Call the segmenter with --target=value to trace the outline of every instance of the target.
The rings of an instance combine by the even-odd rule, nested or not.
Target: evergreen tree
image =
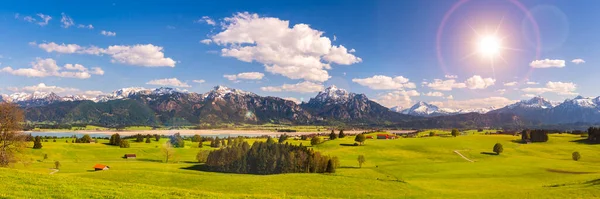
[[[342,138],[346,137],[346,136],[343,131],[343,128],[341,131],[340,129],[339,136],[337,137]]]
[[[42,144],[40,136],[35,136],[34,140],[34,144],[33,149],[40,149],[42,148]]]
[[[279,136],[279,138],[278,143],[282,144],[283,143],[288,139],[288,135],[287,134],[283,134]]]
[[[274,144],[275,143],[273,139],[271,139],[273,138],[269,136],[266,142],[269,144]]]
[[[335,173],[335,166],[333,160],[334,159],[329,159],[329,161],[327,163],[327,167],[326,172],[329,173]]]
[[[121,140],[121,138],[119,134],[117,134],[119,133],[115,134],[114,145],[116,146],[120,146]]]
[[[199,148],[203,148],[203,143],[201,140],[198,145]]]
[[[331,140],[333,140],[337,139],[337,134],[334,134],[336,133],[332,130],[329,136],[330,141]]]
[[[115,145],[115,134],[112,134],[109,140],[109,145]]]
[[[157,141],[159,141],[161,136],[157,134],[154,134],[155,141],[159,142]]]
[[[503,145],[499,143],[496,143],[493,148],[493,151],[498,155],[500,155],[503,151]]]
[[[355,141],[357,142],[361,145],[363,145],[366,140],[366,138],[364,134],[358,134],[357,136],[356,134]]]

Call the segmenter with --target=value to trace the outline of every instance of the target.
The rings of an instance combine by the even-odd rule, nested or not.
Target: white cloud
[[[443,97],[444,95],[443,93],[439,92],[430,92],[422,94],[425,96],[436,97]]]
[[[18,13],[15,14],[15,19],[21,19],[30,23],[35,23],[41,26],[43,26],[47,25],[52,18],[51,16],[45,15],[41,13],[37,14],[37,15],[40,19],[40,21],[39,21],[31,16],[25,16],[22,18],[20,18],[20,14]]]
[[[95,46],[86,47],[82,47],[76,44],[57,44],[53,42],[48,43],[42,43],[37,46],[47,52],[55,52],[67,54],[72,54],[74,53],[81,54],[104,55],[102,54],[111,55],[113,64],[114,62],[130,65],[153,67],[175,67],[176,62],[172,59],[164,56],[163,47],[157,46],[150,44],[139,44],[131,46],[121,45],[114,45],[107,48],[99,48]]]
[[[50,86],[49,86],[44,83],[39,83],[41,84],[31,86],[27,86],[20,88],[14,87],[10,87],[6,89],[15,92],[37,92],[35,91],[42,92],[48,92],[61,93],[74,92],[78,92],[79,90],[80,89],[66,87]]]
[[[90,29],[94,29],[93,25],[91,24],[86,25],[82,24],[80,24],[76,27],[79,28]]]
[[[205,23],[209,25],[215,26],[216,24],[216,22],[214,20],[207,16],[203,16],[203,17],[195,21],[195,23]]]
[[[434,101],[429,103],[439,106],[443,108],[458,109],[469,110],[481,108],[499,107],[503,107],[510,104],[517,102],[516,100],[511,100],[507,98],[503,97],[488,97],[486,98],[479,98],[464,100],[452,100],[450,99],[446,101]]]
[[[504,83],[504,86],[509,86],[507,87],[516,86],[518,83],[516,81],[512,81],[514,82],[508,82]]]
[[[525,83],[528,85],[537,85],[540,83],[538,82],[529,81]]]
[[[221,51],[221,55],[227,57],[233,57],[241,61],[247,62],[251,62],[255,61],[261,63],[265,66],[265,70],[274,74],[279,74],[292,79],[301,79],[318,82],[324,82],[330,78],[327,70],[331,69],[330,63],[344,65],[348,65],[361,62],[361,59],[353,55],[342,45],[336,46],[332,46],[330,39],[324,36],[322,31],[315,30],[306,24],[297,24],[290,28],[290,22],[272,17],[261,17],[257,14],[243,13],[238,13],[233,16],[224,19],[223,30],[210,38],[215,43],[224,47]]]
[[[324,86],[321,84],[306,81],[295,84],[284,84],[281,86],[272,87],[274,86],[262,87],[261,88],[262,91],[273,92],[292,92],[305,93],[309,93],[318,92],[324,90]]]
[[[199,42],[207,45],[208,45],[213,41],[209,39],[204,39]]]
[[[37,23],[38,25],[43,26],[47,25],[52,18],[51,16],[42,14],[43,13],[40,13],[36,15],[39,16],[41,19],[41,21]]]
[[[409,79],[402,76],[391,77],[382,75],[376,75],[368,78],[360,79],[357,78],[351,80],[363,86],[366,86],[372,89],[377,90],[396,90],[406,88],[415,88],[416,86],[415,84],[409,81]]]
[[[531,98],[535,97],[538,95],[532,94],[523,94],[522,97]]]
[[[494,85],[496,80],[492,78],[482,78],[482,77],[478,75],[475,75],[465,81],[467,88],[472,89],[484,89],[490,86]]]
[[[182,82],[176,78],[166,78],[164,79],[160,79],[152,80],[146,83],[146,84],[151,85],[163,86],[182,87],[192,87],[186,83]]]
[[[572,63],[579,64],[585,63],[586,62],[582,59],[575,59],[571,61]]]
[[[506,91],[506,89],[500,89],[495,92],[497,92],[501,95],[503,95]]]
[[[445,91],[450,91],[454,88],[465,88],[466,86],[466,84],[464,83],[456,82],[456,80],[452,79],[447,80],[435,79],[434,80],[434,81],[429,83],[425,82],[424,82],[426,86],[434,90]]]
[[[264,74],[259,72],[243,72],[245,73],[241,73],[232,75],[227,75],[227,74],[223,76],[229,80],[234,81],[243,79],[244,80],[261,80],[264,76]]]
[[[382,94],[381,93],[375,101],[380,104],[387,107],[392,107],[396,106],[405,107],[409,107],[413,105],[413,103],[411,97],[421,96],[420,95],[416,90],[412,90],[404,91],[406,90],[402,90],[398,91],[394,91]]]
[[[204,81],[206,80],[200,79],[198,80],[192,80],[192,82],[201,84],[206,82]]]
[[[302,102],[296,98],[292,97],[285,97],[287,98],[282,98],[286,100],[296,102],[294,103],[299,104]]]
[[[445,75],[445,78],[450,79],[455,79],[459,77],[456,75]]]
[[[577,88],[577,85],[571,82],[554,82],[551,81],[547,82],[545,87],[530,88],[523,88],[522,91],[526,93],[532,93],[540,95],[538,94],[547,93],[545,92],[555,93],[559,95],[575,95],[579,94],[575,92]]]
[[[533,68],[549,68],[554,67],[561,68],[565,66],[565,60],[555,60],[545,59],[543,60],[535,60],[530,63],[530,66]]]
[[[74,25],[75,24],[73,19],[65,14],[66,13],[61,13],[61,19],[62,27],[65,28],[69,28],[69,27]]]
[[[112,36],[116,36],[116,32],[114,32],[102,30],[100,33],[101,34],[105,36],[111,37]]]
[[[62,67],[58,66],[55,60],[50,58],[45,59],[37,58],[36,57],[36,61],[31,63],[32,68],[27,68],[13,69],[11,66],[0,69],[0,72],[4,72],[9,73],[13,75],[31,77],[45,77],[52,76],[70,78],[86,79],[91,77],[91,74],[99,75],[103,75],[104,71],[98,67],[93,67],[91,71],[82,65],[78,64],[66,64]]]
[[[455,99],[454,98],[453,95],[450,95],[446,97],[446,99],[451,100]]]
[[[101,91],[95,91],[92,90],[88,91],[81,92],[79,93],[88,97],[96,97],[100,95],[104,95],[105,94]]]

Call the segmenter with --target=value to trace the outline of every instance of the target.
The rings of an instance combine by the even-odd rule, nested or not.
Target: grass
[[[521,144],[514,142],[519,137],[506,135],[484,135],[476,133],[457,137],[402,138],[394,140],[368,139],[363,146],[342,146],[354,142],[353,136],[325,142],[312,148],[325,154],[336,156],[340,159],[341,166],[335,174],[288,174],[261,176],[255,175],[214,173],[183,169],[195,165],[195,154],[201,150],[212,150],[205,141],[203,148],[198,148],[198,143],[186,142],[186,148],[175,149],[177,163],[162,163],[163,158],[160,148],[166,139],[148,144],[131,142],[131,148],[123,149],[103,144],[106,140],[93,144],[79,144],[65,143],[64,139],[43,143],[43,148],[39,150],[29,149],[23,159],[27,164],[16,164],[11,168],[0,169],[0,179],[5,186],[0,186],[0,197],[31,198],[41,197],[76,198],[595,198],[600,197],[600,186],[597,182],[600,177],[600,145],[591,145],[572,142],[582,138],[571,135],[551,135],[548,143]],[[505,151],[500,155],[487,155],[480,152],[491,152],[494,143],[502,143]],[[93,172],[91,167],[96,163],[107,164],[112,168],[108,171]],[[49,176],[54,160],[60,161],[62,165],[59,172]],[[126,153],[138,154],[138,160],[125,160],[121,158]],[[366,163],[360,169],[356,160],[358,155],[366,156]],[[570,154],[576,150],[582,154],[581,161],[573,161]],[[467,162],[452,151],[458,150],[475,163]],[[292,144],[310,145],[310,141],[288,140]],[[48,160],[42,160],[45,153],[49,155]],[[262,141],[250,138],[249,142]]]

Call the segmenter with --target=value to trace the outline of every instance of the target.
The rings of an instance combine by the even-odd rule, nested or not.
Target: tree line
[[[250,174],[260,174],[264,175],[269,174],[292,173],[334,173],[339,164],[337,157],[333,157],[327,156],[306,147],[287,144],[282,144],[274,142],[256,142],[251,146],[246,142],[234,141],[227,147],[222,149],[211,151],[208,155],[205,165],[209,171]]]
[[[547,142],[548,140],[548,133],[550,133],[550,130],[544,130],[540,129],[532,130],[526,129],[528,130],[523,130],[521,133],[521,138],[523,142]]]
[[[589,127],[588,130],[588,136],[587,141],[591,143],[600,143],[600,128],[598,127]]]

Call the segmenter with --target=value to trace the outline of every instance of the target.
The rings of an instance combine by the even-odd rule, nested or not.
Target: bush
[[[493,152],[494,152],[498,155],[503,152],[503,145],[499,143],[496,143],[493,148]]]
[[[171,136],[169,141],[172,146],[172,147],[177,148],[183,148],[185,144],[184,140],[181,136],[180,133],[176,133],[172,136]]]
[[[366,139],[365,135],[363,134],[359,134],[355,137],[355,141],[359,143],[360,143],[360,145],[364,144],[364,143]]]
[[[578,161],[581,157],[580,153],[578,152],[573,152],[572,155],[572,159],[576,161]]]
[[[42,148],[42,144],[40,136],[35,136],[34,140],[34,144],[33,149],[40,149]]]
[[[120,148],[130,148],[130,145],[128,141],[126,140],[121,140],[120,145],[119,143]]]
[[[314,136],[311,140],[311,145],[314,146],[315,146],[321,143],[321,138],[317,136]]]
[[[452,129],[451,134],[453,137],[457,137],[459,134],[459,133],[458,129]]]
[[[436,136],[436,133],[432,131],[432,132],[429,133],[429,136]]]

